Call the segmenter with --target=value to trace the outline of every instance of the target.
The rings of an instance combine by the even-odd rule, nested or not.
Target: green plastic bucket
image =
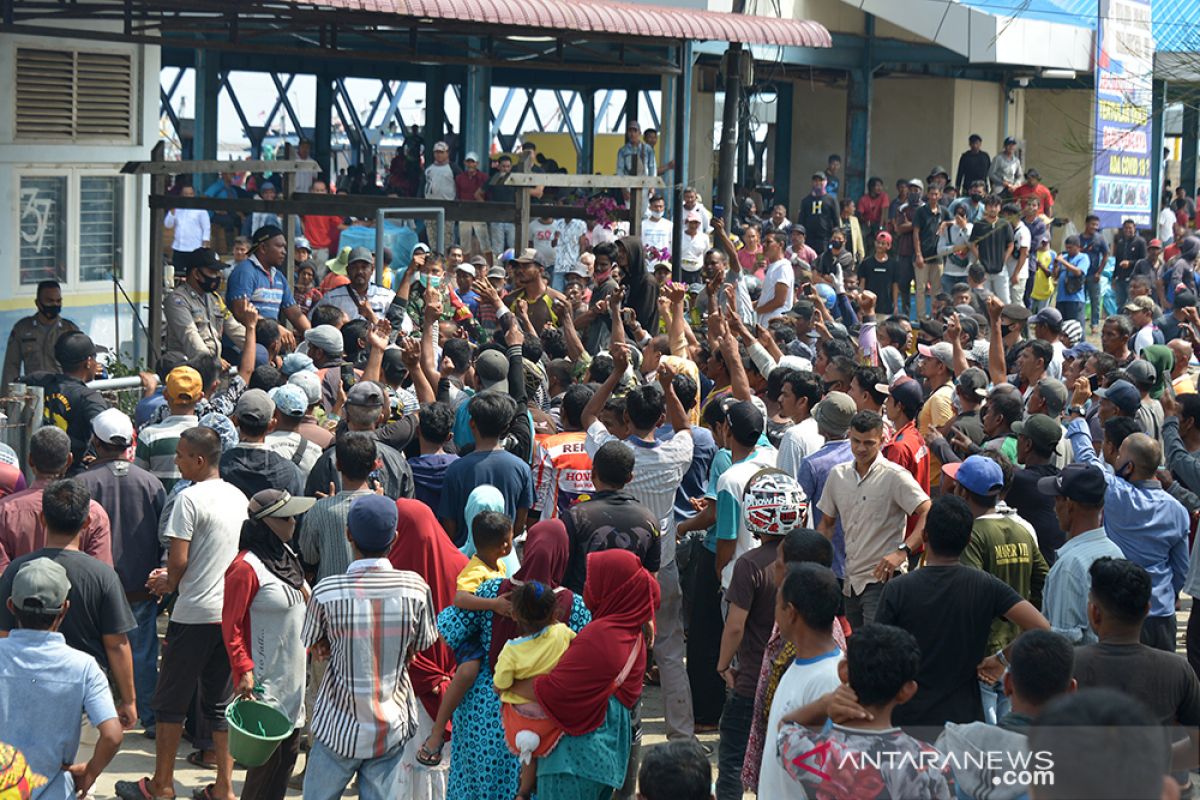
[[[256,767],[265,764],[273,754],[281,741],[291,735],[294,727],[285,715],[273,705],[259,700],[239,699],[228,705],[225,714],[229,729],[228,736],[230,754],[239,763],[248,767]]]

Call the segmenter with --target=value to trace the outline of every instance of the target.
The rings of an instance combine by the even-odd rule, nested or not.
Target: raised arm
[[[629,364],[628,346],[624,345],[618,346],[614,344],[610,352],[613,360],[613,369],[609,376],[593,395],[581,414],[581,425],[586,430],[594,423],[623,376]]]
[[[1007,373],[1003,341],[1000,326],[1000,318],[1003,308],[1003,304],[996,296],[990,296],[987,301],[987,309],[990,317],[989,334],[989,376],[994,386],[1005,382],[1007,378]]]
[[[673,388],[672,379],[679,373],[672,364],[663,362],[658,366],[657,377],[664,394],[666,414],[668,422],[676,432],[691,431],[691,424],[681,403]]]

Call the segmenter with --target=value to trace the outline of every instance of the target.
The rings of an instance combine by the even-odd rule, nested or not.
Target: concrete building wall
[[[1071,90],[1027,89],[1023,91],[1025,104],[1024,125],[1024,166],[1037,168],[1044,184],[1058,190],[1055,217],[1068,217],[1081,230],[1090,204],[1093,138],[1092,134],[1093,92],[1085,89]]]
[[[896,179],[918,177],[923,181],[931,168],[937,163],[952,171],[957,154],[962,149],[954,139],[953,126],[945,124],[947,119],[953,117],[955,94],[955,81],[949,79],[899,76],[892,78],[882,78],[875,81],[872,108],[870,175],[882,177],[889,195],[893,194]]]
[[[67,25],[83,26],[73,21],[53,20],[53,25],[64,28],[63,38],[0,36],[0,86],[17,86],[17,49],[28,48],[55,52],[126,53],[132,55],[131,136],[104,139],[49,140],[16,135],[16,91],[10,88],[0,105],[0,217],[6,230],[18,232],[16,236],[0,237],[0,331],[7,331],[19,318],[33,314],[37,275],[28,270],[23,282],[21,273],[22,241],[27,256],[46,254],[44,263],[61,267],[65,317],[72,319],[99,344],[144,358],[144,341],[134,347],[135,329],[132,310],[122,297],[115,321],[113,307],[113,281],[94,272],[89,280],[81,274],[80,227],[96,218],[96,209],[82,192],[89,178],[116,178],[122,198],[116,206],[120,219],[116,232],[122,286],[134,302],[145,305],[149,284],[147,178],[120,175],[121,165],[130,160],[145,160],[159,137],[158,115],[160,55],[157,47],[72,39]],[[62,225],[65,247],[59,259],[53,234]],[[47,191],[48,183],[38,181],[53,181],[65,191]],[[109,252],[96,258],[113,257]]]
[[[973,134],[979,134],[984,140],[984,149],[993,155],[1002,149],[1003,133],[1004,92],[1001,84],[981,81],[955,80],[953,89],[952,144],[954,149],[946,166],[954,179],[959,154],[968,148],[968,138]]]
[[[794,81],[793,138],[791,145],[791,180],[789,190],[793,204],[810,191],[810,177],[813,172],[825,168],[829,154],[837,153],[845,157],[847,92],[844,85],[834,86],[822,82]]]

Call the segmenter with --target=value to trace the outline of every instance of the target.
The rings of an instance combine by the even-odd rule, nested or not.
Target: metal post
[[[149,251],[148,255],[149,269],[149,341],[147,345],[147,364],[153,370],[157,365],[157,361],[163,345],[163,314],[164,284],[163,257],[164,223],[165,211],[161,209],[149,209]],[[149,179],[151,196],[165,194],[167,176],[154,174]],[[165,142],[160,140],[151,151],[150,161],[163,161],[165,153]]]
[[[1195,99],[1189,97],[1189,101],[1184,103],[1182,129],[1182,149],[1180,185],[1184,187],[1189,196],[1195,197],[1198,148],[1200,137],[1200,107],[1196,106]]]
[[[638,121],[639,109],[639,91],[635,88],[630,88],[626,90],[626,95],[624,109],[625,124],[626,129],[631,122]]]
[[[722,206],[726,222],[732,219],[738,132],[738,108],[741,91],[740,66],[742,47],[740,43],[734,42],[729,45],[724,61],[723,67],[725,71],[724,88],[724,103],[722,123],[722,132],[718,162],[718,204]]]
[[[1161,209],[1161,198],[1164,186],[1163,166],[1164,108],[1166,103],[1167,83],[1164,79],[1154,79],[1152,84],[1151,140],[1150,151],[1150,165],[1153,190],[1151,220],[1153,229]]]
[[[847,107],[847,126],[846,157],[844,163],[846,188],[842,191],[839,199],[860,197],[865,191],[869,168],[871,113],[873,97],[873,45],[875,30],[875,16],[867,13],[865,21],[862,61],[859,67],[850,71],[850,78]]]
[[[197,49],[195,55],[195,120],[192,153],[193,160],[212,160],[217,158],[219,105],[218,98],[220,87],[220,52]],[[193,181],[198,195],[202,193],[205,186],[212,178],[208,175],[196,175]]]
[[[433,144],[442,139],[445,131],[445,99],[446,83],[441,69],[430,69],[426,74],[425,84],[426,88],[426,115],[424,137],[431,153]]]
[[[284,233],[286,244],[285,262],[283,270],[288,287],[294,286],[295,226],[291,214],[284,213],[280,215],[281,226]],[[293,177],[290,173],[280,173],[275,177],[279,184],[279,192],[277,197],[290,198],[294,182]],[[286,161],[295,158],[295,147],[289,142],[284,142],[283,156]]]
[[[461,132],[464,152],[476,151],[481,159],[481,168],[486,168],[492,136],[490,114],[490,102],[492,83],[492,68],[473,64],[468,66],[462,105],[463,119]]]
[[[776,122],[774,128],[774,141],[772,147],[774,173],[772,179],[775,190],[773,203],[789,206],[791,177],[792,172],[791,157],[793,130],[793,118],[794,84],[789,81],[784,81],[776,85],[777,97]]]
[[[674,130],[674,153],[675,169],[672,176],[675,214],[680,217],[683,207],[683,192],[690,180],[690,125],[693,76],[692,42],[686,41],[679,47],[680,73],[675,79]],[[671,244],[673,280],[679,281],[682,277],[681,265],[683,220],[678,218],[673,228]]]
[[[592,174],[595,170],[595,151],[596,117],[595,90],[591,89],[582,90],[583,114],[582,139],[578,162],[577,173],[582,174]]]
[[[337,169],[333,161],[332,146],[332,119],[333,87],[329,77],[318,73],[316,83],[314,140],[313,144],[314,158],[320,166],[322,172],[324,172],[332,190],[336,181]]]

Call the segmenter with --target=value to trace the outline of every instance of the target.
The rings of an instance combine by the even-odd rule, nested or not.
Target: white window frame
[[[79,241],[81,201],[81,177],[115,177],[122,180],[121,216],[122,222],[120,231],[122,256],[120,278],[123,283],[130,279],[133,253],[136,242],[136,226],[130,224],[137,219],[133,201],[137,186],[131,176],[120,174],[118,165],[99,167],[92,165],[59,165],[27,166],[15,170],[15,187],[19,195],[22,180],[27,177],[67,177],[66,250],[66,276],[61,280],[64,293],[93,291],[113,285],[111,279],[80,281]],[[21,284],[19,264],[12,274],[11,285],[13,297],[35,297],[37,283]],[[19,200],[15,205],[11,230],[19,230],[21,210]],[[16,251],[19,260],[19,241]]]

